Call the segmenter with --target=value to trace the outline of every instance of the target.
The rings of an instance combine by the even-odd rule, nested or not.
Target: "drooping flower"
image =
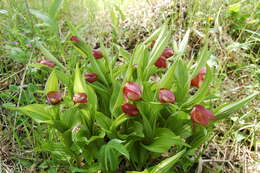
[[[70,41],[78,43],[76,42],[80,42],[79,38],[76,36],[72,36],[70,39]]]
[[[126,102],[128,102],[128,99],[134,101],[140,100],[141,99],[141,95],[142,95],[140,86],[137,83],[133,82],[127,82],[124,87],[123,90],[123,94]]]
[[[168,58],[174,55],[174,51],[170,48],[165,48],[161,56],[165,56],[163,57]]]
[[[160,88],[159,94],[159,98],[160,102],[165,103],[174,103],[176,100],[174,95],[170,90],[163,88],[161,90]]]
[[[57,91],[51,91],[47,93],[47,100],[50,104],[54,105],[58,104],[63,100],[61,92]]]
[[[191,86],[193,86],[199,88],[202,84],[205,78],[206,72],[206,67],[203,67],[197,75],[197,76],[194,77],[191,81]]]
[[[91,83],[95,82],[98,78],[97,74],[93,73],[85,73],[84,76],[85,76],[85,80],[90,83]]]
[[[74,104],[83,103],[87,103],[88,102],[87,95],[84,93],[76,93],[75,95],[74,93],[73,100]]]
[[[204,106],[200,105],[195,105],[191,112],[191,115],[192,121],[202,125],[205,126],[209,124],[209,122],[216,119],[215,115],[210,111],[205,108]]]
[[[164,56],[160,56],[155,63],[155,66],[159,68],[166,68],[167,66],[166,58]]]
[[[96,49],[94,49],[93,48],[92,53],[95,58],[95,59],[99,59],[103,58],[103,56],[102,52]]]
[[[139,115],[139,111],[137,107],[135,106],[137,105],[131,104],[127,104],[129,103],[125,104],[122,104],[121,109],[122,107],[122,111],[126,114],[130,116],[135,116]]]
[[[43,65],[47,66],[51,68],[55,67],[56,64],[53,62],[49,60],[41,60],[37,62]]]

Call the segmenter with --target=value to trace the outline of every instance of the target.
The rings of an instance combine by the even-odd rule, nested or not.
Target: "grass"
[[[71,54],[74,59],[76,55],[67,43],[70,26],[75,25],[79,34],[93,46],[101,39],[109,46],[115,42],[123,46],[130,51],[134,48],[135,44],[141,42],[152,32],[165,21],[169,20],[171,24],[172,37],[178,41],[189,27],[193,29],[186,58],[193,58],[201,46],[205,31],[209,31],[211,40],[209,44],[213,52],[212,62],[218,67],[218,74],[215,83],[216,88],[221,88],[214,99],[218,105],[230,101],[234,101],[259,90],[260,75],[259,66],[260,56],[259,43],[260,3],[256,0],[246,1],[238,0],[174,1],[169,5],[168,1],[118,1],[96,1],[90,0],[77,2],[65,0],[58,9],[59,1],[50,8],[53,1],[27,0],[18,1],[14,0],[3,0],[0,4],[0,59],[0,103],[23,105],[42,101],[35,92],[43,88],[42,84],[48,73],[40,72],[29,64],[43,57],[35,45],[35,40],[41,40],[53,54],[58,55],[61,61],[69,57],[66,56]],[[206,145],[201,147],[201,151],[205,151],[195,168],[199,172],[256,172],[260,170],[257,166],[260,156],[259,150],[260,144],[259,97],[235,114],[229,119],[219,124],[215,134],[211,141]],[[53,171],[64,172],[65,168],[46,152],[40,151],[40,145],[49,140],[55,140],[55,133],[43,125],[36,124],[29,118],[23,115],[8,111],[0,107],[0,172],[55,172]]]

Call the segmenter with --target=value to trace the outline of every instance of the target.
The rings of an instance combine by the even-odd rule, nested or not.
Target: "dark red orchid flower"
[[[159,94],[159,98],[160,102],[165,103],[174,103],[176,100],[174,95],[170,90],[162,88],[161,90],[160,88]]]
[[[74,94],[73,99],[74,104],[85,103],[89,102],[88,101],[87,96],[85,93],[76,93],[78,94]]]
[[[55,67],[56,64],[53,62],[49,60],[41,60],[37,62],[43,65],[47,66],[51,68]]]
[[[202,84],[205,78],[206,72],[206,67],[203,67],[197,75],[197,76],[194,77],[191,81],[191,86],[193,86],[199,88]]]
[[[167,66],[167,62],[165,57],[164,56],[160,56],[155,63],[155,66],[159,68],[166,68]]]
[[[80,41],[77,36],[72,36],[70,39],[70,41],[78,43],[79,41],[80,43]]]
[[[191,112],[191,115],[192,121],[204,126],[208,125],[211,120],[215,120],[216,118],[214,114],[210,111],[205,108],[204,106],[200,105],[195,105]]]
[[[47,93],[47,100],[50,104],[54,105],[58,104],[63,100],[61,92],[57,91],[51,91]]]
[[[137,83],[133,82],[127,82],[124,87],[123,90],[123,94],[126,102],[128,102],[128,99],[134,101],[140,100],[141,99],[141,95],[142,95],[140,86]]]
[[[137,105],[131,104],[122,104],[121,109],[122,107],[122,111],[126,114],[130,116],[135,116],[139,115],[139,111],[137,107],[135,106]]]
[[[85,73],[84,76],[85,76],[85,80],[90,83],[91,83],[95,82],[98,78],[97,74],[93,73]]]
[[[95,59],[99,59],[103,58],[103,56],[102,52],[96,49],[94,49],[93,48],[92,53],[95,58]]]
[[[165,56],[163,57],[168,58],[174,55],[174,51],[170,48],[165,48],[161,56]]]

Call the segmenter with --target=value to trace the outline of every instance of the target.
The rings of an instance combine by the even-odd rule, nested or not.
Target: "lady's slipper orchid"
[[[135,106],[137,105],[131,104],[122,104],[121,109],[122,107],[122,111],[126,114],[130,116],[135,116],[139,115],[139,111],[137,107]]]
[[[72,36],[70,39],[70,41],[78,43],[79,41],[80,43],[80,41],[77,36]]]
[[[95,82],[98,78],[97,74],[93,73],[85,73],[84,76],[85,76],[85,80],[90,83],[91,83]]]
[[[61,92],[57,91],[51,91],[47,93],[47,100],[50,104],[55,105],[60,103],[63,99],[62,100],[62,96]]]
[[[127,82],[124,87],[123,90],[123,94],[126,102],[128,102],[128,99],[134,101],[140,100],[141,98],[141,89],[139,85],[137,83],[133,82]]]
[[[159,94],[159,98],[160,102],[165,103],[174,103],[176,100],[174,95],[170,90],[162,88],[161,90],[160,88]]]
[[[174,51],[170,48],[165,48],[162,54],[162,56],[165,56],[163,57],[168,58],[174,55]]]
[[[155,63],[155,66],[159,68],[166,68],[167,66],[166,58],[164,56],[160,56]]]
[[[55,63],[49,60],[41,60],[37,62],[43,65],[47,66],[51,68],[55,67]]]
[[[206,67],[203,67],[197,75],[197,76],[194,77],[191,81],[191,86],[193,86],[199,88],[202,84],[205,78],[206,72]]]
[[[88,102],[87,95],[84,93],[76,93],[78,94],[74,94],[73,99],[74,104],[83,103],[87,103]]]
[[[209,124],[209,121],[213,120],[217,119],[216,118],[213,113],[205,108],[205,107],[201,105],[197,105],[192,109],[191,114],[192,121],[205,126]]]
[[[99,59],[103,58],[103,55],[101,51],[94,49],[93,48],[92,53],[95,58],[95,59]]]

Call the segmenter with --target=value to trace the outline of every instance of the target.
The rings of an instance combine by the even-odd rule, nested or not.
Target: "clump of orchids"
[[[209,66],[207,62],[211,53],[208,49],[207,40],[198,54],[196,61],[183,59],[190,32],[189,29],[180,43],[174,42],[174,49],[167,47],[170,35],[165,25],[156,31],[143,43],[137,45],[132,54],[117,45],[109,49],[101,43],[99,48],[93,49],[78,36],[71,36],[69,42],[83,55],[72,69],[63,64],[71,64],[71,59],[67,59],[66,63],[62,63],[39,42],[38,47],[47,58],[39,61],[37,67],[51,71],[43,92],[47,98],[47,104],[34,104],[12,109],[20,111],[28,115],[38,122],[48,124],[58,132],[58,139],[54,141],[48,141],[48,146],[54,145],[59,147],[55,149],[49,149],[43,148],[43,150],[49,152],[58,157],[61,164],[65,163],[84,172],[95,172],[99,171],[111,173],[120,170],[126,171],[130,170],[145,171],[142,173],[168,173],[174,164],[179,165],[173,168],[177,172],[187,172],[194,161],[194,156],[199,157],[196,148],[207,141],[210,137],[214,126],[216,122],[226,117],[254,98],[256,94],[251,95],[237,102],[217,107],[211,101],[212,96],[210,83],[214,77],[213,73],[214,67]],[[179,160],[186,165],[178,164]]]

